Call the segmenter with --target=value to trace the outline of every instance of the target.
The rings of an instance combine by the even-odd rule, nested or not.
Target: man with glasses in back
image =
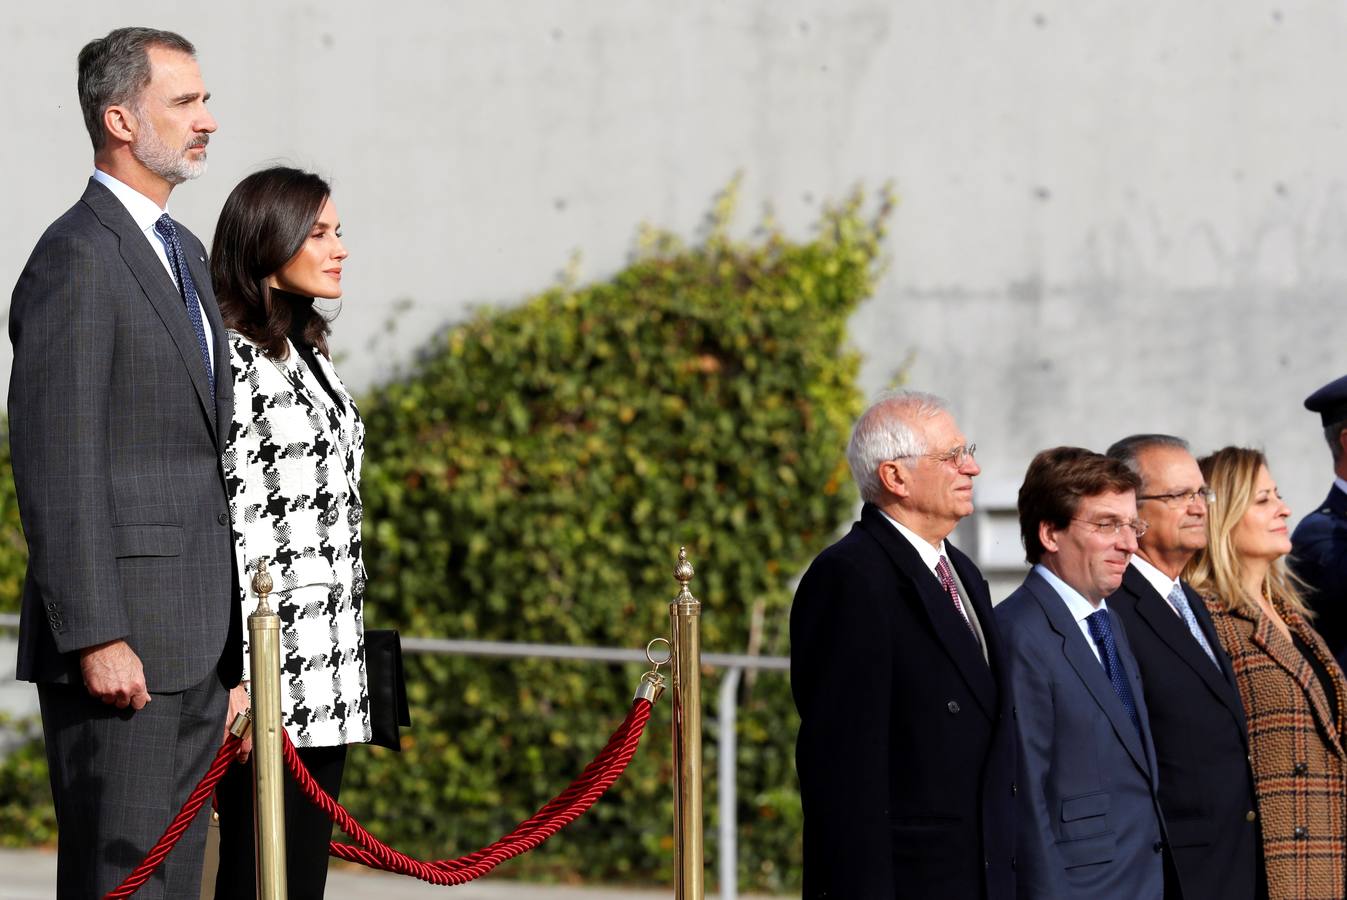
[[[1157,797],[1157,771],[1139,670],[1120,622],[1110,614],[1105,598],[1117,590],[1145,527],[1136,510],[1137,476],[1118,461],[1082,448],[1060,447],[1038,453],[1029,466],[1017,500],[1021,534],[1032,569],[1021,586],[996,608],[996,616],[1006,647],[1018,729],[1018,877],[1020,898],[1157,900],[1165,896],[1163,865],[1164,828]]]
[[[942,400],[927,394],[901,391],[876,402],[857,420],[846,452],[865,505],[850,533],[817,556],[799,585],[791,615],[791,687],[801,719],[796,755],[804,814],[804,897],[843,900],[944,897],[1007,900],[1014,896],[1013,718],[987,584],[974,563],[945,540],[960,520],[972,512],[972,479],[980,472],[973,450]]]
[[[1167,435],[1145,434],[1129,436],[1109,447],[1108,455],[1128,466],[1141,479],[1138,508],[1148,526],[1119,589],[1108,598],[1108,606],[1123,624],[1140,669],[1159,769],[1159,795],[1168,834],[1167,890],[1176,897],[1175,880],[1185,900],[1251,900],[1265,895],[1260,849],[1261,844],[1244,711],[1230,661],[1219,642],[1202,599],[1178,577],[1192,556],[1207,545],[1206,520],[1211,494],[1185,440]]]

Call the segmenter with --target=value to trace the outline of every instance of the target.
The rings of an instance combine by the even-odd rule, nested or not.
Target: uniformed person
[[[1347,669],[1347,376],[1343,376],[1315,391],[1303,402],[1307,409],[1320,415],[1324,429],[1324,435],[1332,455],[1335,479],[1327,497],[1314,511],[1305,516],[1293,533],[1292,564],[1296,573],[1310,588],[1307,600],[1317,616],[1313,623],[1341,663]]]

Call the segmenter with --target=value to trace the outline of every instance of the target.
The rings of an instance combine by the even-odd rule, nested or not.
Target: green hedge
[[[890,199],[883,194],[872,213],[859,193],[824,211],[810,240],[791,241],[769,224],[747,241],[730,237],[733,184],[712,212],[703,240],[687,248],[665,233],[642,230],[630,265],[609,280],[583,287],[560,285],[509,310],[485,312],[428,340],[408,372],[366,397],[367,447],[364,481],[368,624],[417,635],[637,648],[666,631],[675,552],[685,544],[697,570],[692,589],[703,602],[703,645],[707,650],[785,655],[791,581],[850,515],[855,501],[841,450],[861,402],[855,383],[859,357],[846,345],[847,319],[874,286]],[[435,857],[460,854],[493,840],[560,790],[588,762],[624,714],[642,667],[413,655],[407,673],[413,720],[401,754],[359,747],[350,758],[343,799],[371,830],[408,852]],[[654,712],[645,742],[625,776],[585,818],[501,872],[537,879],[671,883],[671,756],[667,698]],[[801,816],[793,766],[795,718],[784,673],[762,673],[742,686],[738,731],[740,886],[781,891],[799,886]],[[715,873],[716,671],[705,672],[708,873]],[[0,588],[10,588],[6,548],[0,541]]]
[[[644,231],[632,264],[609,280],[580,288],[560,286],[505,312],[485,312],[429,341],[410,374],[377,391],[365,404],[369,449],[364,477],[370,621],[421,635],[637,648],[666,631],[675,552],[685,544],[698,571],[692,587],[704,604],[703,645],[715,651],[787,654],[790,582],[850,515],[855,500],[841,451],[861,401],[855,383],[859,357],[846,346],[847,318],[874,287],[888,200],[869,218],[858,195],[824,213],[812,240],[793,242],[769,227],[747,242],[729,237],[733,188],[714,210],[704,242],[687,249],[667,235]],[[436,856],[473,850],[530,813],[578,773],[625,711],[640,668],[416,656],[409,667],[414,725],[404,754],[356,754],[346,796],[397,844]],[[518,875],[670,882],[671,806],[667,704],[627,775],[587,818],[509,868]],[[800,817],[793,765],[795,718],[785,674],[763,672],[746,691],[739,721],[740,881],[745,888],[772,890],[799,887]],[[708,825],[714,829],[715,743],[707,740]],[[704,678],[708,738],[713,738],[717,673]]]

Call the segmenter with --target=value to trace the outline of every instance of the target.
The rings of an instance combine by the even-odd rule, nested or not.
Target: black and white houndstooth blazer
[[[369,740],[370,731],[364,662],[362,604],[366,577],[361,556],[360,464],[363,452],[363,426],[354,402],[327,359],[315,353],[317,364],[343,404],[336,404],[291,344],[285,360],[274,360],[243,336],[231,330],[228,334],[235,398],[234,415],[223,457],[240,578],[240,614],[246,616],[256,605],[250,582],[259,558],[265,556],[276,587],[272,597],[282,621],[282,709],[286,726],[296,746],[329,746]]]

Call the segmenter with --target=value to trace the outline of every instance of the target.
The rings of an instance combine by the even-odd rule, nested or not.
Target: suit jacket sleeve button
[[[1293,768],[1293,774],[1299,776],[1308,774],[1308,765],[1304,762],[1296,762]]]
[[[947,710],[952,714],[956,714],[960,712],[960,708],[959,704],[955,701],[952,700],[947,703]]]
[[[1307,826],[1296,826],[1293,830],[1293,838],[1298,840],[1307,839],[1309,835]]]
[[[1017,784],[1012,781],[1011,788],[1011,795],[1016,797],[1017,793]]]

